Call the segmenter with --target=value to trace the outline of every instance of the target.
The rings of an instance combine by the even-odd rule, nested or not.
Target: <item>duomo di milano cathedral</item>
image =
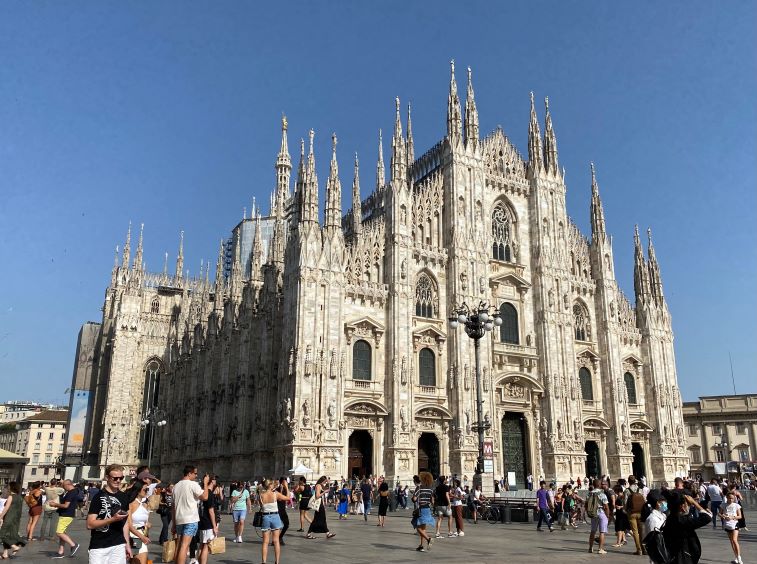
[[[463,112],[452,65],[445,138],[416,158],[409,107],[404,132],[398,99],[387,182],[380,139],[374,191],[362,200],[357,158],[354,164],[351,208],[344,214],[335,136],[322,212],[311,129],[308,151],[301,140],[298,169],[292,170],[284,118],[269,216],[244,219],[220,250],[213,281],[207,269],[195,278],[185,274],[181,246],[174,275],[144,271],[141,234],[133,260],[128,236],[107,288],[92,375],[93,407],[83,448],[92,452],[93,466],[119,462],[134,466],[148,459],[150,429],[138,426],[150,409],[163,408],[167,425],[155,429],[151,463],[166,477],[177,477],[188,459],[228,479],[280,475],[299,463],[332,477],[374,474],[406,480],[423,468],[442,474],[473,475],[477,454],[474,345],[462,330],[451,330],[448,319],[455,304],[487,301],[498,306],[504,323],[481,340],[484,410],[494,451],[494,475],[514,473],[521,488],[526,474],[562,480],[587,474],[638,475],[657,481],[687,473],[680,392],[677,383],[671,322],[651,237],[645,254],[635,233],[634,308],[615,280],[612,240],[607,234],[597,181],[591,168],[591,239],[584,238],[566,212],[564,179],[548,104],[542,136],[532,96],[526,161],[500,128],[482,138],[470,72]]]

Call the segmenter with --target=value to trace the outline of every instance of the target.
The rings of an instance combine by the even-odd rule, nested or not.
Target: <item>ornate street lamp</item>
[[[152,407],[147,410],[144,418],[140,423],[140,427],[143,429],[150,427],[150,433],[148,453],[148,469],[151,465],[151,461],[154,438],[155,428],[164,426],[168,423],[165,419],[166,413],[162,408]]]
[[[476,474],[484,474],[484,441],[485,431],[491,427],[491,422],[489,418],[484,418],[483,411],[483,397],[481,375],[480,346],[480,340],[495,327],[502,325],[502,320],[496,307],[490,305],[482,300],[477,307],[472,308],[464,302],[459,306],[453,308],[449,322],[451,329],[456,329],[462,325],[465,329],[466,334],[474,341],[475,355],[476,401],[477,421],[470,427],[478,433],[478,454]]]

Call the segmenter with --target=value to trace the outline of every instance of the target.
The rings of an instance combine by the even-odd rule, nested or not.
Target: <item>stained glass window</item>
[[[512,262],[512,252],[513,240],[512,235],[513,225],[512,216],[505,203],[500,201],[496,205],[492,214],[492,255],[494,259],[508,262]]]
[[[419,383],[423,386],[436,386],[435,355],[430,348],[422,348],[419,354]]]
[[[583,367],[579,371],[579,378],[582,398],[585,400],[593,400],[593,391],[592,378],[591,374],[587,368]]]
[[[421,317],[430,318],[434,318],[434,306],[436,299],[436,294],[433,282],[427,274],[421,273],[418,278],[416,286],[415,300],[416,304],[416,316]]]
[[[500,308],[500,315],[502,320],[502,324],[500,327],[500,338],[501,342],[515,344],[519,344],[518,316],[517,311],[513,305],[508,303],[503,303]]]
[[[357,340],[353,347],[353,380],[371,380],[371,376],[372,353],[371,346],[364,340]]]
[[[632,374],[627,372],[624,376],[624,380],[626,388],[628,400],[628,404],[637,404],[637,398],[636,391],[635,380]]]

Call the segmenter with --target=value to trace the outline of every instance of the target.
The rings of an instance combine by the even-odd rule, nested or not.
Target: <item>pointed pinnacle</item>
[[[336,132],[332,133],[332,159],[334,160],[336,159],[336,155],[337,139]]]
[[[314,150],[313,146],[314,142],[314,130],[311,128],[309,131],[309,154],[313,156]]]

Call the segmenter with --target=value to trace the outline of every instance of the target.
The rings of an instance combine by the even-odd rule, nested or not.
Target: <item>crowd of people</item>
[[[260,530],[262,561],[266,562],[272,545],[275,563],[279,564],[289,525],[288,509],[299,509],[299,529],[305,539],[332,538],[336,535],[328,526],[328,513],[333,511],[340,520],[355,514],[366,521],[375,509],[377,527],[385,527],[389,509],[412,510],[411,524],[419,538],[418,552],[430,551],[434,539],[464,537],[464,511],[477,524],[480,510],[487,501],[479,488],[457,479],[422,472],[409,484],[390,484],[383,476],[334,481],[323,475],[311,485],[304,476],[291,483],[288,477],[222,484],[217,476],[205,474],[200,478],[196,465],[185,466],[182,479],[175,483],[162,482],[145,467],[139,467],[128,484],[123,467],[114,464],[106,467],[103,484],[75,484],[69,480],[31,483],[24,491],[13,481],[0,496],[0,539],[3,545],[2,560],[15,555],[31,540],[55,539],[57,547],[51,558],[74,556],[81,546],[67,531],[77,515],[83,517],[90,532],[89,562],[95,564],[147,564],[150,542],[150,513],[156,512],[162,524],[157,543],[174,542],[176,564],[206,564],[219,535],[219,526],[224,514],[232,516],[235,543],[243,543],[247,516],[254,512],[253,526]],[[576,528],[583,523],[590,524],[589,552],[606,553],[610,525],[614,526],[616,550],[632,542],[636,555],[646,555],[652,532],[659,531],[671,554],[686,553],[687,562],[697,563],[702,552],[695,530],[709,524],[716,528],[718,518],[729,539],[736,564],[742,564],[738,531],[748,530],[738,485],[715,480],[708,483],[676,479],[674,486],[650,490],[641,479],[632,476],[612,482],[609,477],[571,481],[561,486],[540,480],[534,507],[537,531]],[[24,538],[20,533],[22,510],[29,510]],[[494,490],[508,489],[508,483],[499,481]],[[39,524],[40,537],[34,537]]]
[[[588,552],[602,554],[608,554],[606,543],[611,523],[614,528],[615,542],[612,546],[619,549],[628,544],[628,538],[632,540],[635,555],[647,555],[649,543],[653,542],[654,532],[660,532],[672,562],[698,562],[701,556],[701,545],[695,530],[710,524],[716,529],[718,517],[728,538],[734,555],[733,564],[743,564],[738,537],[740,530],[747,530],[745,514],[742,504],[742,495],[737,484],[715,479],[708,483],[677,478],[672,488],[665,484],[659,489],[650,489],[632,474],[626,479],[620,478],[613,484],[609,477],[583,481],[590,486],[585,496],[579,495],[577,482],[572,481],[559,488],[553,483],[540,482],[536,495],[535,510],[538,514],[537,531],[543,531],[543,524],[553,533],[555,521],[563,530],[570,526],[577,529],[579,523],[590,524]]]

